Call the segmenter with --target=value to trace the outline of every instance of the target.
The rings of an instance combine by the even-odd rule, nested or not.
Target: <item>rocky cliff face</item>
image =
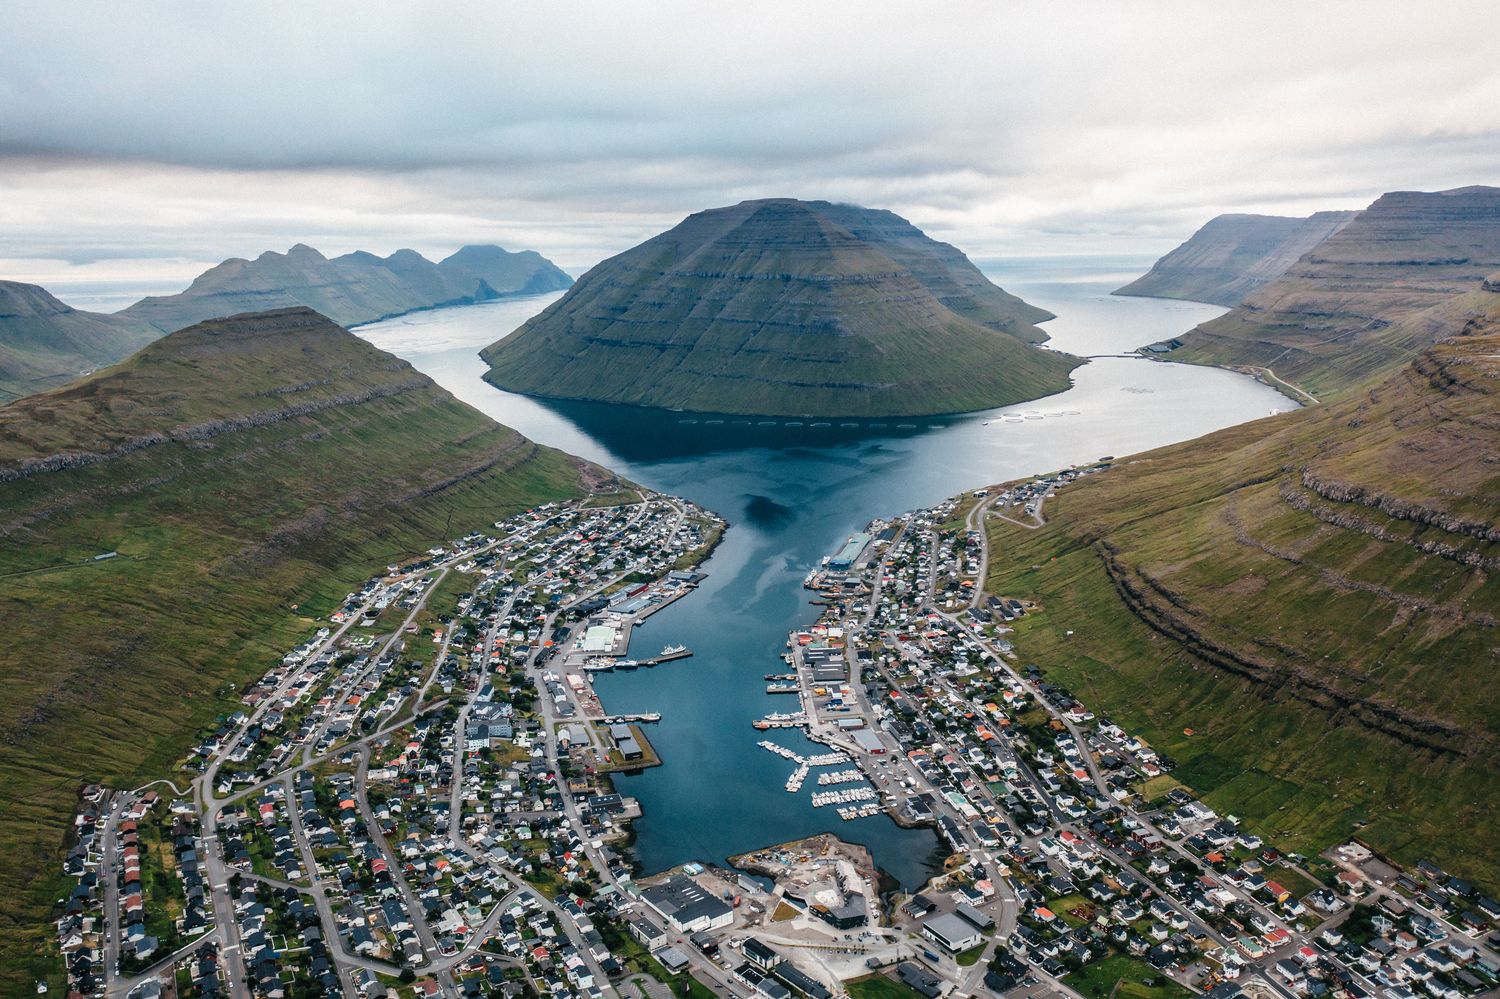
[[[283,254],[268,251],[254,260],[230,259],[199,276],[187,290],[176,295],[147,298],[119,314],[148,324],[168,333],[206,319],[280,308],[309,306],[342,326],[355,325],[416,310],[484,301],[509,295],[559,290],[569,285],[572,279],[534,251],[514,253],[492,246],[469,246],[435,264],[413,250],[401,250],[384,258],[362,251],[330,259],[302,243]]]
[[[1182,299],[1232,307],[1240,303],[1247,295],[1280,276],[1303,256],[1347,224],[1357,212],[1321,212],[1305,218],[1241,214],[1222,215],[1212,219],[1184,243],[1156,262],[1147,274],[1113,292],[1117,295]]]
[[[1318,394],[1335,393],[1380,377],[1416,356],[1430,341],[1423,332],[1420,314],[1470,290],[1500,268],[1500,187],[1471,187],[1438,193],[1400,192],[1385,195],[1271,282],[1248,296],[1231,313],[1202,325],[1181,338],[1186,345],[1171,355],[1174,360],[1269,367],[1280,377]]]
[[[92,370],[120,360],[159,334],[145,323],[127,318],[74,310],[38,286],[0,280],[0,404],[23,395],[52,388]]]
[[[955,248],[933,241],[891,212],[774,198],[697,213],[673,229],[593,268],[557,303],[482,354],[492,367],[488,378],[503,388],[537,395],[700,411],[765,415],[886,416],[964,411],[1032,398],[1062,389],[1075,359],[1030,345],[1046,337],[1031,324],[1049,316],[992,286]]]

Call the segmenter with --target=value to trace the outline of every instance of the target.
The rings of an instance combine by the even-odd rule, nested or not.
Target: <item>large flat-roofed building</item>
[[[859,749],[870,755],[884,755],[887,751],[876,732],[870,729],[866,728],[856,730],[850,733],[851,738]]]
[[[582,645],[582,651],[586,653],[602,653],[609,652],[613,649],[616,639],[616,629],[609,625],[596,625],[588,628],[585,634]]]
[[[922,927],[922,934],[952,953],[959,953],[978,945],[983,939],[978,930],[967,921],[952,913],[944,913],[928,920]]]
[[[863,533],[857,533],[852,536],[840,552],[830,558],[828,568],[836,570],[845,570],[852,567],[871,540],[870,535]]]
[[[663,883],[644,889],[642,899],[677,931],[687,933],[713,929],[729,925],[733,920],[733,910],[731,906],[704,889],[689,878],[679,875],[672,875]]]

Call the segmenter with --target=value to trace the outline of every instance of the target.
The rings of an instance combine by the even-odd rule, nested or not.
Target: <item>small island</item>
[[[552,306],[482,352],[493,385],[529,395],[689,411],[766,416],[853,417],[917,416],[972,411],[1045,396],[1065,389],[1079,358],[1037,347],[1047,336],[1034,324],[1053,317],[992,284],[958,249],[934,240],[893,212],[780,197],[695,213],[676,227],[595,266]]]

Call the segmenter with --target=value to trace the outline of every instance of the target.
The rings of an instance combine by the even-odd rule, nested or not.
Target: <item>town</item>
[[[641,806],[615,790],[609,775],[659,764],[648,733],[659,714],[612,715],[591,688],[598,672],[691,668],[690,634],[648,656],[631,651],[633,630],[647,617],[692,593],[725,522],[690,503],[649,493],[611,506],[576,504],[541,507],[397,565],[346,598],[317,630],[245,691],[243,708],[203,734],[181,777],[131,791],[85,788],[57,931],[75,994],[117,997],[498,996],[753,999],[966,995],[1239,999],[1459,999],[1496,988],[1496,901],[1429,864],[1404,872],[1355,842],[1312,858],[1284,852],[1173,780],[1173,762],[1047,678],[1046,664],[1021,663],[1007,637],[1018,618],[1048,612],[1029,594],[986,593],[990,518],[1041,523],[1047,497],[1102,464],[967,494],[933,508],[871,523],[806,576],[822,615],[790,635],[765,688],[797,706],[767,714],[744,734],[745,750],[785,758],[787,794],[808,794],[833,830],[643,877],[629,865],[629,827]],[[884,884],[868,850],[838,838],[837,825],[875,817],[936,830],[947,858],[922,890],[904,894]]]

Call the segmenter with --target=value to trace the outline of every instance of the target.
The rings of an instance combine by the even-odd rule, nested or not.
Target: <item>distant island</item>
[[[63,384],[90,370],[118,362],[155,338],[205,320],[257,311],[302,306],[312,308],[342,326],[358,325],[414,311],[561,290],[573,283],[571,277],[534,251],[511,252],[494,245],[468,245],[435,264],[413,250],[402,249],[384,258],[360,251],[329,259],[308,245],[297,244],[284,254],[269,251],[252,260],[231,258],[200,275],[185,291],[174,295],[148,297],[118,313],[102,314],[72,309],[38,286],[0,280],[0,402]]]
[[[1167,344],[1169,360],[1218,365],[1252,371],[1297,398],[1324,398],[1377,382],[1416,357],[1448,329],[1457,302],[1500,269],[1500,187],[1474,186],[1441,192],[1392,192],[1384,195],[1304,253],[1272,280],[1249,292],[1228,314],[1200,325]],[[1119,293],[1153,287],[1152,273],[1166,282],[1173,257],[1183,258],[1200,233]],[[1258,263],[1243,258],[1240,264],[1262,272],[1272,264],[1269,256]]]
[[[1346,225],[1357,212],[1319,212],[1305,218],[1246,214],[1226,214],[1215,217],[1195,232],[1191,238],[1155,263],[1148,273],[1112,293],[1116,295],[1180,299],[1234,307],[1253,291],[1279,277],[1304,254]]]
[[[993,285],[957,248],[936,241],[891,211],[781,198],[755,201],[695,213],[677,226],[594,267],[551,307],[482,352],[493,385],[537,396],[744,415],[850,417],[924,415],[978,410],[1065,390],[1078,358],[1036,347],[1047,337],[1035,324],[1052,316]]]

